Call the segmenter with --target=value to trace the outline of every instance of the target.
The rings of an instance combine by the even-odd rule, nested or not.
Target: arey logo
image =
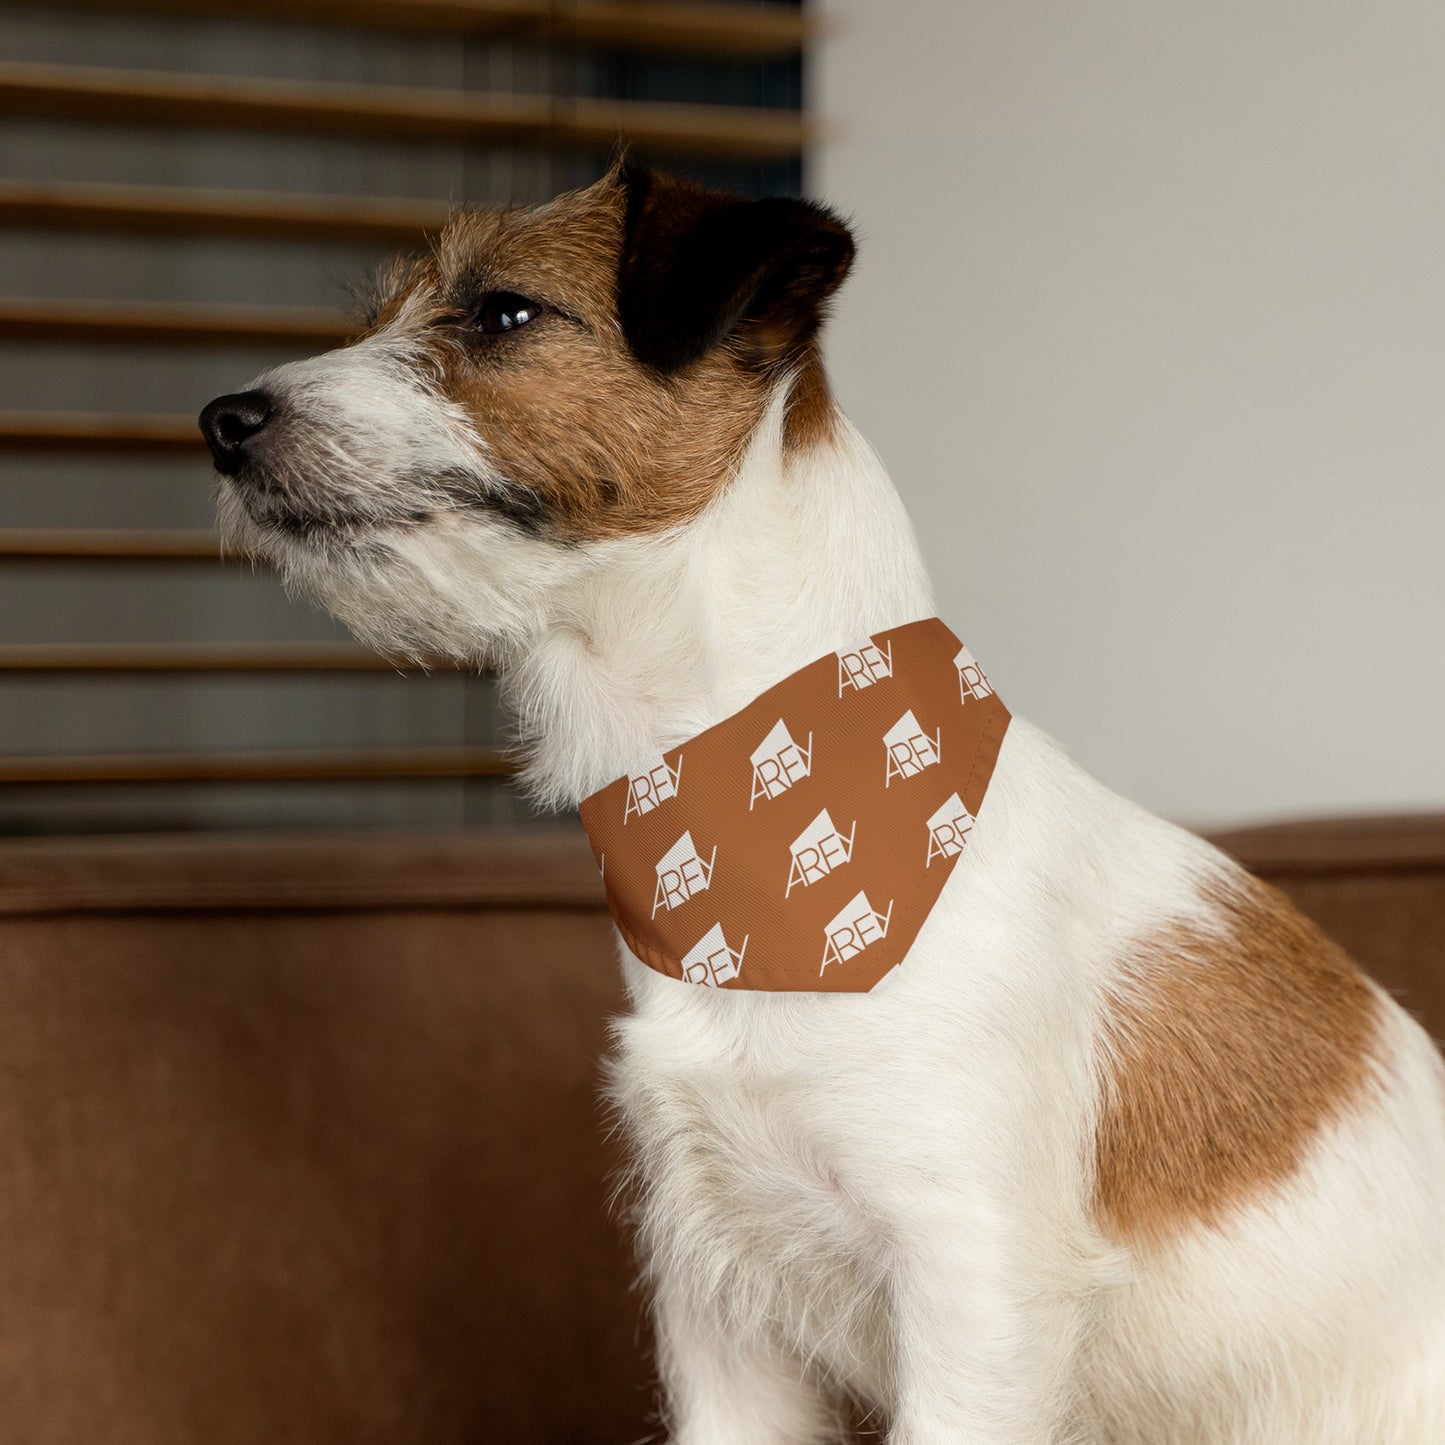
[[[657,883],[652,911],[654,919],[659,908],[665,907],[670,911],[709,887],[715,865],[717,849],[715,844],[710,858],[704,861],[695,847],[690,831],[685,831],[656,865]]]
[[[966,836],[972,829],[976,820],[967,810],[955,791],[928,820],[928,847],[926,867],[930,867],[936,857],[956,857],[962,853]]]
[[[980,700],[992,695],[994,691],[988,679],[969,649],[965,645],[953,659],[960,678],[961,703],[966,704],[970,697]]]
[[[881,649],[870,639],[861,646],[837,652],[838,666],[838,695],[840,699],[845,688],[863,689],[892,676],[892,645],[891,640]]]
[[[772,798],[779,796],[799,780],[810,776],[811,768],[813,735],[810,731],[806,748],[798,746],[781,718],[750,757],[753,769],[750,812],[759,797]]]
[[[708,931],[681,961],[684,981],[705,986],[719,986],[738,976],[750,935],[745,935],[740,948],[735,951],[728,946],[720,921]]]
[[[805,887],[830,873],[834,868],[850,861],[856,832],[856,819],[846,838],[835,826],[825,808],[790,845],[791,861],[785,898],[789,896],[793,887],[799,885]]]
[[[915,776],[941,761],[941,726],[932,737],[926,733],[910,708],[883,737],[886,753],[885,788],[895,777],[904,778]]]
[[[834,918],[826,927],[826,944],[819,973],[821,977],[829,963],[842,963],[858,955],[873,943],[886,937],[894,901],[889,902],[886,913],[880,914],[873,908],[864,891],[860,891]]]
[[[630,776],[624,815],[624,826],[632,815],[644,815],[677,795],[683,758],[679,753],[675,766],[669,765],[663,757],[650,768]]]

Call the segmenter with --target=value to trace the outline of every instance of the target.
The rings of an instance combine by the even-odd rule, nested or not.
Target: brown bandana
[[[936,617],[879,633],[858,647],[822,657],[760,695],[748,707],[662,756],[652,768],[612,782],[580,803],[580,813],[602,871],[614,921],[632,953],[671,978],[713,987],[776,991],[867,992],[901,964],[962,851],[983,800],[1010,716],[972,656]]]

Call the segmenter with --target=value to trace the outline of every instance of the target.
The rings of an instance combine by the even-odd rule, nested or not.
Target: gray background
[[[825,0],[834,31],[819,53],[815,103],[843,126],[809,173],[813,186],[856,218],[864,245],[830,332],[829,356],[842,401],[880,449],[919,526],[945,609],[1014,708],[1053,731],[1093,773],[1157,810],[1190,821],[1219,822],[1318,812],[1445,807],[1445,567],[1445,7],[1391,0],[1369,5],[1293,0],[958,4],[951,0]]]

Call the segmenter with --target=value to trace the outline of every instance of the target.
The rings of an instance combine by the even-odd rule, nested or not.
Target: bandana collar
[[[674,979],[703,986],[771,991],[867,992],[889,978],[904,959],[964,849],[984,798],[1010,716],[972,655],[935,617],[876,634],[860,646],[823,656],[761,694],[749,706],[663,755],[651,768],[615,780],[580,803],[580,813],[602,873],[613,918],[627,946],[643,963]]]

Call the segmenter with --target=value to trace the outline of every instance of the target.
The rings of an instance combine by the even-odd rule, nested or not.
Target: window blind
[[[354,324],[344,291],[395,251],[420,247],[456,202],[527,204],[595,178],[620,132],[648,159],[748,194],[797,192],[812,130],[801,99],[808,19],[800,5],[672,0],[82,0],[0,3],[0,833],[244,827],[489,827],[533,822],[525,800],[504,781],[512,766],[492,682],[460,673],[398,671],[241,560],[221,560],[211,525],[210,469],[194,418],[201,405],[269,366],[339,344]]]

